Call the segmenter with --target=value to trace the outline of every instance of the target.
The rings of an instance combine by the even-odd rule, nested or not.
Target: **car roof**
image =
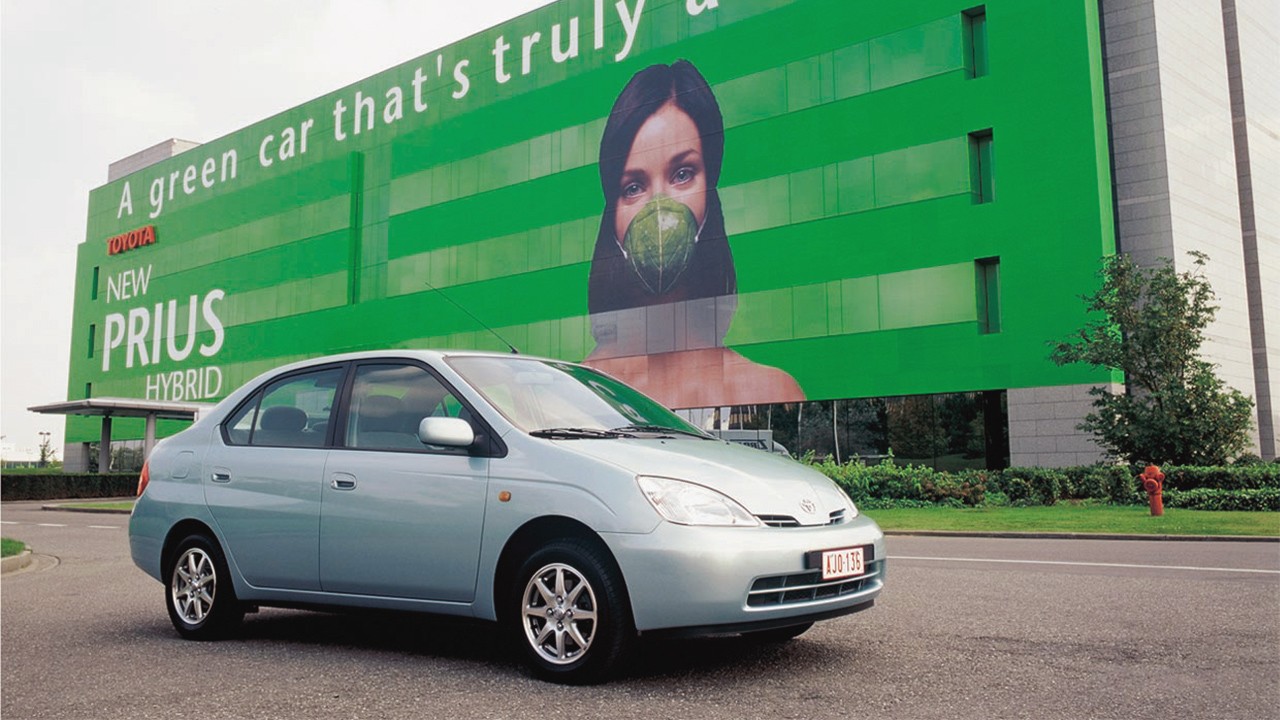
[[[552,358],[492,351],[463,349],[438,349],[388,348],[311,357],[276,366],[259,374],[233,391],[204,417],[217,417],[216,422],[221,422],[229,411],[264,382],[279,376],[324,365],[371,359],[415,359],[431,363],[454,357],[476,357],[515,358],[534,361],[563,362]]]
[[[276,374],[280,372],[319,365],[369,359],[392,358],[418,359],[430,361],[439,360],[455,357],[480,357],[513,358],[540,361],[565,362],[560,360],[538,356],[493,351],[466,349],[427,349],[405,348],[388,348],[386,349],[360,351],[313,357],[281,365],[269,370],[266,374]]]

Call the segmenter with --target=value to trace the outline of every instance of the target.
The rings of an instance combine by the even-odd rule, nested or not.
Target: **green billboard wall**
[[[591,362],[632,382],[673,406],[688,407],[1061,385],[1108,380],[1095,371],[1051,365],[1044,344],[1082,324],[1081,295],[1114,242],[1096,2],[992,0],[979,7],[953,0],[889,3],[852,0],[562,0],[103,186],[91,193],[87,239],[79,248],[69,396],[213,401],[264,370],[289,361],[345,350],[418,346],[505,349]],[[68,422],[67,441],[96,441],[98,421],[81,418]]]

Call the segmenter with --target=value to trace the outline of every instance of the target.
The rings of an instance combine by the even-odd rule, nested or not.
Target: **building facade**
[[[1074,427],[1088,411],[1088,388],[1123,382],[1113,373],[1050,362],[1047,343],[1081,328],[1101,258],[1121,248],[1148,263],[1205,248],[1222,305],[1209,350],[1227,380],[1259,402],[1258,452],[1275,455],[1275,404],[1267,370],[1277,363],[1276,90],[1260,76],[1262,58],[1275,47],[1274,10],[1260,0],[1106,0],[877,3],[845,0],[562,0],[201,146],[175,141],[125,160],[90,198],[88,236],[79,249],[68,398],[121,397],[166,402],[213,402],[262,371],[293,360],[347,350],[414,346],[506,349],[585,362],[612,372],[709,428],[765,429],[790,449],[869,457],[889,455],[943,467],[1080,464],[1099,460],[1098,448]],[[87,458],[100,421],[73,417],[67,424],[67,463]],[[112,432],[119,443],[141,438],[141,429],[120,420]]]

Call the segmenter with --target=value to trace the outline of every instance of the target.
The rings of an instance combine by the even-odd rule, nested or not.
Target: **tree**
[[[51,434],[46,432],[40,433],[42,439],[39,448],[39,467],[46,467],[57,462],[57,452],[52,443],[51,438]]]
[[[1092,389],[1094,410],[1078,428],[1096,434],[1100,444],[1112,455],[1132,463],[1219,465],[1243,452],[1249,442],[1253,401],[1238,391],[1228,387],[1216,376],[1214,365],[1198,357],[1204,331],[1216,313],[1215,294],[1201,272],[1209,257],[1192,251],[1194,269],[1178,273],[1167,259],[1155,268],[1141,268],[1124,254],[1105,258],[1099,275],[1103,283],[1097,292],[1084,298],[1088,310],[1099,314],[1069,341],[1053,342],[1052,359],[1060,365],[1078,363],[1125,372],[1127,393],[1116,395],[1103,388]]]

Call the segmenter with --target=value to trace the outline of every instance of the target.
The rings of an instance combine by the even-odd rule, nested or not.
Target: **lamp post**
[[[40,454],[39,461],[40,468],[46,467],[50,451],[49,445],[51,433],[46,431],[39,431],[38,434],[41,438],[39,449]]]

